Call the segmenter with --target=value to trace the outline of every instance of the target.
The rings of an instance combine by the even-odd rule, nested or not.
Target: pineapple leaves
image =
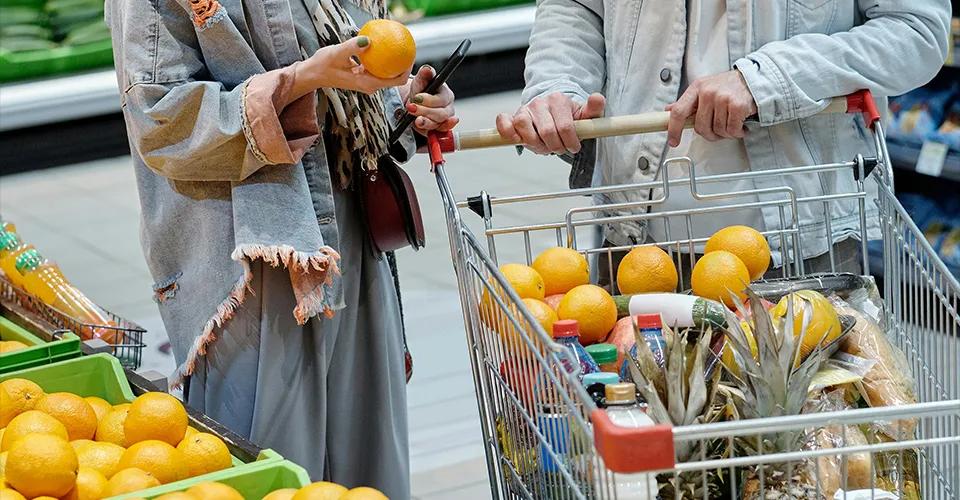
[[[704,408],[708,402],[708,396],[704,371],[704,363],[712,335],[712,331],[709,329],[700,335],[695,348],[693,367],[689,374],[689,392],[687,396],[686,412],[683,421],[685,426],[691,424],[703,413]]]

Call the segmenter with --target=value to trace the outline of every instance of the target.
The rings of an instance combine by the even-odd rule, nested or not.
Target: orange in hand
[[[367,37],[370,42],[370,46],[358,56],[367,72],[381,79],[394,79],[412,68],[416,57],[416,44],[409,30],[402,24],[393,20],[381,19],[375,19],[367,22],[359,31],[358,35]]]

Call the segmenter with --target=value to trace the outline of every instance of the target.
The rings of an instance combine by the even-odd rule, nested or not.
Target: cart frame
[[[868,91],[846,98],[844,112],[864,114],[865,123],[874,131],[875,153],[846,162],[701,177],[689,157],[667,161],[689,166],[689,178],[668,179],[669,165],[664,164],[660,181],[517,196],[493,197],[486,192],[462,201],[457,200],[446,174],[443,154],[460,148],[457,137],[430,135],[428,148],[446,214],[451,255],[457,278],[493,498],[618,498],[618,482],[645,473],[669,479],[698,473],[706,489],[682,497],[710,498],[706,485],[708,472],[727,471],[731,499],[737,496],[739,476],[749,467],[759,472],[761,492],[766,490],[764,471],[776,464],[803,465],[822,457],[839,457],[843,465],[841,489],[847,491],[847,462],[856,454],[896,454],[902,480],[904,456],[916,452],[923,498],[960,498],[960,286],[893,194],[893,177],[879,115]],[[642,244],[663,246],[680,265],[687,258],[692,269],[696,246],[709,236],[692,234],[691,219],[746,209],[777,207],[781,227],[763,232],[770,239],[779,239],[784,277],[805,276],[802,256],[794,250],[804,237],[797,218],[799,204],[822,203],[826,215],[839,200],[854,200],[858,207],[863,274],[869,274],[867,203],[876,203],[882,235],[884,279],[882,316],[892,341],[906,353],[915,378],[918,404],[675,427],[664,424],[633,430],[613,425],[605,411],[596,407],[574,372],[563,369],[570,355],[545,332],[498,269],[498,253],[504,254],[504,240],[520,237],[523,247],[513,253],[531,263],[535,243],[572,247],[587,257],[611,253],[632,247],[602,248],[584,241],[582,228],[634,220],[663,221],[668,241]],[[830,425],[864,425],[876,422],[917,422],[917,435],[896,441],[866,445],[847,442],[846,433],[837,448],[764,452],[764,441],[789,432],[812,432]],[[750,178],[774,177],[853,170],[858,190],[799,199],[788,187],[761,190],[705,193],[702,186]],[[495,207],[567,202],[564,218],[540,223],[496,226],[493,214]],[[663,212],[641,210],[666,202],[672,189],[688,186],[694,199],[713,202],[767,194],[766,199]],[[659,189],[661,194],[645,202],[568,207],[570,202],[588,196],[634,189]],[[750,452],[731,446],[731,456],[678,456],[678,449],[704,449],[707,442],[756,439],[760,447]],[[483,239],[476,236],[462,215],[470,211],[482,217]],[[669,219],[685,221],[686,235],[671,236]],[[876,182],[878,197],[872,201],[865,182]],[[825,233],[832,242],[831,219],[826,216]],[[654,490],[631,498],[658,498]],[[835,264],[832,245],[828,245],[831,269]],[[901,479],[896,495],[906,498]],[[819,492],[822,481],[817,468],[815,484]]]

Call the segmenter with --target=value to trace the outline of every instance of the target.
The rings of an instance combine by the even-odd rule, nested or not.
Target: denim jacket
[[[868,88],[878,97],[880,109],[886,109],[886,96],[899,95],[927,82],[938,72],[947,54],[951,8],[948,0],[727,0],[729,67],[740,69],[759,108],[758,121],[749,125],[745,143],[752,171],[852,160],[859,152],[868,157],[875,148],[860,115],[815,115],[827,106],[828,99]],[[553,92],[562,92],[581,102],[593,91],[606,95],[608,116],[661,110],[678,98],[687,33],[686,3],[679,0],[540,0],[526,60],[524,102]],[[655,181],[666,152],[666,133],[600,139],[595,146],[595,162],[587,146],[574,163],[571,184],[615,185]],[[829,215],[820,202],[799,206],[803,256],[810,257],[827,252],[824,218],[831,217],[834,242],[859,229],[857,202],[832,203]],[[800,197],[856,191],[854,176],[832,172],[789,177],[786,183]],[[628,223],[603,228],[607,239],[622,246],[642,239],[641,225]],[[597,204],[636,202],[648,199],[649,190],[598,196]],[[763,210],[764,223],[771,229],[779,228],[779,214],[774,206]],[[783,186],[784,178],[766,177],[755,181],[756,189]],[[866,187],[874,198],[877,190],[871,181]],[[876,212],[874,201],[867,199],[868,212]]]
[[[293,313],[301,323],[320,313],[331,314],[345,306],[336,266],[338,234],[331,177],[318,121],[316,92],[295,99],[289,94],[295,77],[294,65],[320,47],[301,44],[296,35],[294,19],[287,0],[107,0],[106,16],[113,35],[115,64],[141,203],[141,242],[147,263],[156,282],[154,291],[179,369],[174,382],[190,374],[221,326],[244,300],[252,276],[249,261],[257,259],[288,268],[298,305]],[[384,92],[389,119],[402,106],[396,88]],[[412,135],[405,138],[408,154],[412,151]]]

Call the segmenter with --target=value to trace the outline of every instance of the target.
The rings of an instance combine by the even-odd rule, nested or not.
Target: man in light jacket
[[[502,136],[518,140],[537,153],[572,154],[571,187],[605,186],[662,180],[661,166],[666,159],[684,156],[692,159],[698,176],[851,161],[858,154],[873,155],[874,143],[861,115],[820,113],[832,98],[864,89],[872,90],[881,109],[886,109],[886,96],[900,95],[931,80],[941,68],[947,54],[951,5],[946,0],[540,0],[526,58],[524,103],[514,115],[500,114],[496,124]],[[861,259],[859,201],[850,199],[829,202],[804,203],[799,206],[800,248],[806,271],[859,271]],[[644,242],[706,237],[723,226],[742,223],[770,233],[782,227],[779,207],[766,206],[713,217],[692,217],[692,235],[683,220],[656,221],[646,227],[638,220],[604,226],[604,245],[618,248]],[[702,192],[726,192],[788,186],[800,198],[858,191],[852,170],[745,179],[697,187]],[[670,111],[670,132],[609,138],[581,144],[571,124],[577,119],[666,110]],[[655,189],[637,189],[597,195],[594,204],[639,203],[658,195]],[[680,185],[656,211],[705,206]],[[875,182],[869,181],[865,206],[871,239],[879,237]],[[719,200],[721,204],[746,203],[783,198],[783,193]],[[780,237],[769,238],[775,266],[781,266]],[[669,178],[688,177],[687,166],[676,163]],[[608,215],[635,214],[637,209],[609,209]],[[695,130],[683,131],[683,122],[694,116]]]

